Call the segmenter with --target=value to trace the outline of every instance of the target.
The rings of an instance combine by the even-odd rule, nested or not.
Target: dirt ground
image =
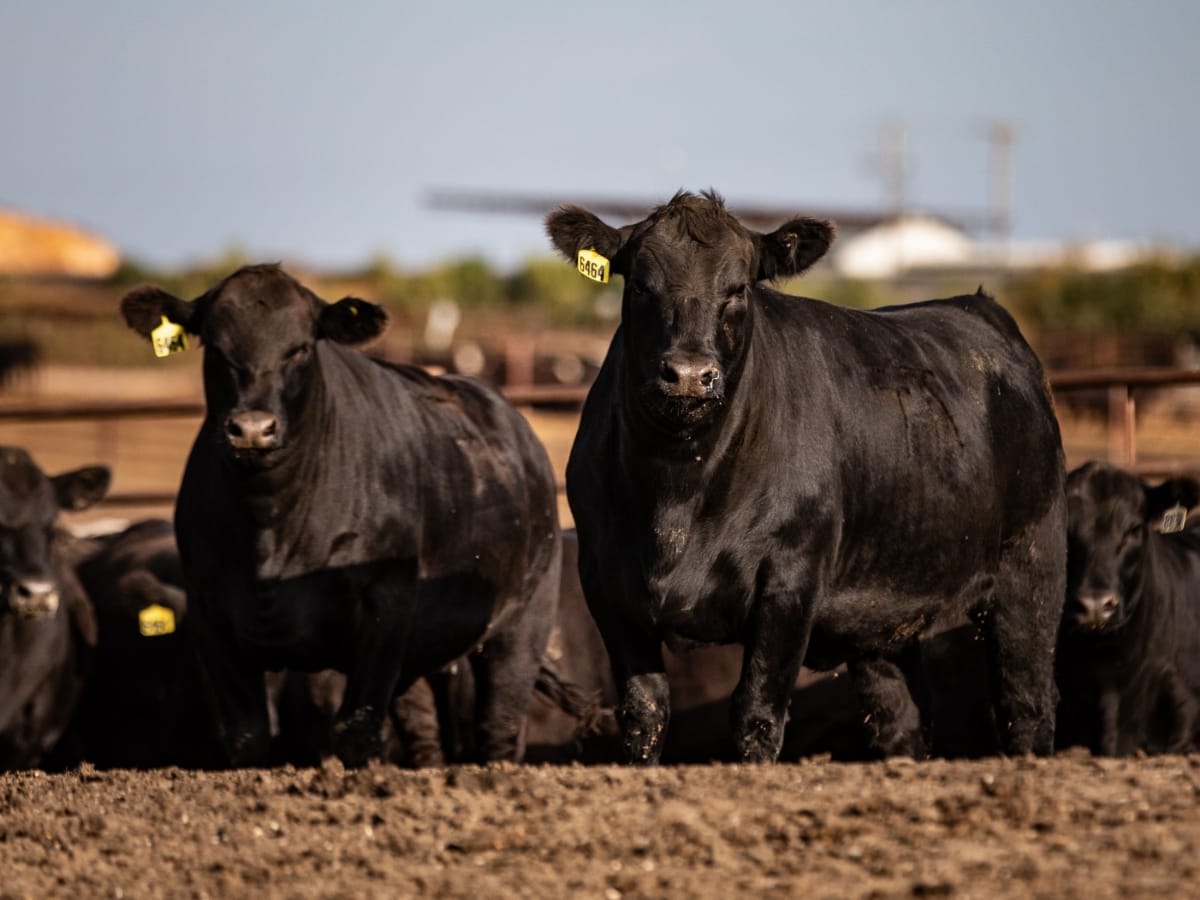
[[[379,765],[349,773],[333,762],[320,769],[203,773],[178,770],[7,774],[0,779],[0,897],[86,896],[105,897],[523,897],[874,897],[923,896],[1134,897],[1193,896],[1200,859],[1200,758],[1094,760],[1084,754],[1056,758],[917,763],[841,764],[820,760],[777,766],[719,766],[635,769],[503,765],[410,771]]]
[[[520,897],[834,897],[955,896],[1086,897],[1195,896],[1200,857],[1200,757],[1104,760],[1075,753],[1045,760],[845,764],[820,759],[775,766],[680,766],[646,771],[604,767],[506,766],[408,771],[382,765],[347,773],[335,761],[311,770],[99,772],[89,768],[57,775],[35,772],[0,774],[0,900],[11,897]],[[103,459],[113,465],[117,490],[171,490],[177,482],[196,422],[161,420],[122,423],[6,424],[0,442],[25,444],[50,472]],[[1192,425],[1148,416],[1139,439],[1141,452],[1187,457],[1196,452]],[[1100,420],[1081,418],[1063,424],[1071,464],[1104,453],[1105,432]],[[560,474],[575,426],[574,414],[531,414]],[[64,382],[112,397],[128,397],[139,379],[101,372]],[[169,385],[153,384],[153,397],[192,395],[196,372],[180,370]],[[136,515],[151,511],[105,507],[90,515]],[[40,386],[46,394],[72,396],[55,382]]]

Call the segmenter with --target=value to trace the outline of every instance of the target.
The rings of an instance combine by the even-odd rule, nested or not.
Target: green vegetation
[[[1006,301],[1015,312],[1033,328],[1073,329],[1094,332],[1101,331],[1200,332],[1200,256],[1175,264],[1163,261],[1135,266],[1111,272],[1092,273],[1069,269],[1044,270],[1014,278],[1006,289]]]

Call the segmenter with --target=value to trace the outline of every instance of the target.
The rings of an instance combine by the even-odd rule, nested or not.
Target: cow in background
[[[33,767],[51,750],[67,727],[78,698],[97,633],[93,612],[71,568],[70,539],[55,525],[59,510],[84,510],[103,497],[110,483],[110,470],[99,465],[48,477],[24,449],[0,446],[0,770]]]
[[[1194,521],[1176,533],[1162,533],[1156,528],[1171,509],[1185,510],[1200,504],[1200,485],[1193,478],[1171,478],[1153,487],[1131,473],[1104,463],[1090,462],[1071,472],[1068,478],[1068,586],[1056,660],[1057,678],[1061,695],[1058,723],[1060,747],[1080,743],[1099,755],[1128,755],[1137,751],[1180,752],[1195,749],[1200,727],[1200,522]]]
[[[63,752],[101,767],[142,768],[169,766],[211,768],[220,765],[223,759],[191,637],[187,601],[172,523],[161,518],[138,521],[120,532],[96,539],[97,546],[75,569],[94,607],[98,626],[98,648]]]
[[[263,761],[269,751],[270,725],[262,678],[264,670],[343,671],[348,682],[335,725],[335,752],[348,765],[360,764],[381,753],[381,727],[394,698],[419,678],[466,654],[475,674],[479,759],[519,758],[521,722],[537,676],[557,601],[560,560],[555,481],[547,455],[524,418],[493,389],[462,377],[434,377],[415,367],[386,364],[350,348],[380,335],[387,318],[382,308],[354,297],[328,304],[276,265],[245,266],[191,302],[147,285],[125,296],[121,309],[129,326],[147,338],[165,321],[202,338],[206,414],[188,460],[178,498],[175,523],[201,659],[218,708],[222,743],[233,765]]]
[[[223,756],[192,638],[181,566],[172,523],[161,518],[135,522],[120,532],[96,538],[83,551],[76,571],[92,602],[98,623],[98,646],[72,725],[56,755],[60,766],[86,760],[101,768],[150,768],[168,766],[210,768],[221,765]],[[327,669],[318,673],[280,672],[266,675],[272,737],[271,764],[315,765],[332,753],[335,716],[345,690],[346,676]],[[462,760],[463,756],[444,752],[431,682],[422,678],[394,699],[382,733],[383,759],[415,768]],[[459,705],[450,735],[473,729],[473,709]],[[554,707],[577,720],[584,712],[566,702]],[[537,697],[544,696],[549,672],[539,672]],[[453,678],[452,672],[431,674],[434,683]],[[451,667],[469,666],[465,658]]]
[[[779,293],[764,283],[800,273],[822,257],[833,238],[830,224],[801,217],[766,235],[744,228],[714,194],[679,194],[643,221],[616,229],[578,206],[559,209],[546,220],[552,242],[566,257],[595,272],[594,254],[624,279],[621,323],[585,404],[567,470],[568,497],[579,534],[581,582],[614,667],[626,759],[641,764],[658,762],[669,717],[671,693],[660,646],[741,643],[745,650],[732,706],[735,752],[742,761],[774,760],[781,750],[788,701],[802,663],[822,671],[846,661],[878,753],[924,753],[905,664],[919,636],[938,618],[971,614],[982,626],[1001,746],[1007,753],[1051,752],[1054,727],[1053,652],[1065,585],[1065,475],[1060,434],[1041,365],[1007,312],[983,294],[866,312]]]

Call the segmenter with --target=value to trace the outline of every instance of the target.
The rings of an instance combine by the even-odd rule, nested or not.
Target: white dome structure
[[[975,260],[974,242],[960,230],[940,219],[921,215],[904,215],[868,229],[835,245],[830,263],[838,274],[850,278],[873,279],[892,278],[912,268],[947,268],[968,265]]]

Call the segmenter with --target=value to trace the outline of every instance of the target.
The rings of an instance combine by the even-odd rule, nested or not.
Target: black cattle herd
[[[104,537],[76,537],[57,523],[58,510],[81,510],[103,498],[110,476],[103,466],[47,476],[22,448],[0,448],[0,768],[129,767],[312,764],[333,753],[349,766],[380,758],[413,765],[500,760],[661,761],[715,759],[765,762],[824,751],[847,759],[1037,753],[1078,745],[1103,755],[1196,750],[1200,712],[1200,525],[1186,523],[1200,485],[1186,477],[1153,485],[1099,462],[1065,473],[1061,437],[1042,367],[1010,316],[984,293],[862,312],[775,291],[771,282],[803,272],[829,249],[832,226],[800,217],[765,235],[745,229],[715,194],[680,193],[640,222],[615,228],[577,206],[559,209],[546,220],[552,244],[591,278],[623,277],[622,319],[586,401],[567,469],[567,494],[577,530],[559,531],[555,478],[545,451],[523,417],[487,384],[375,359],[356,349],[386,327],[382,308],[354,297],[327,303],[276,265],[245,266],[191,301],[145,285],[122,299],[124,321],[145,338],[188,333],[201,342],[206,413],[186,463],[173,523],[151,519]]]

